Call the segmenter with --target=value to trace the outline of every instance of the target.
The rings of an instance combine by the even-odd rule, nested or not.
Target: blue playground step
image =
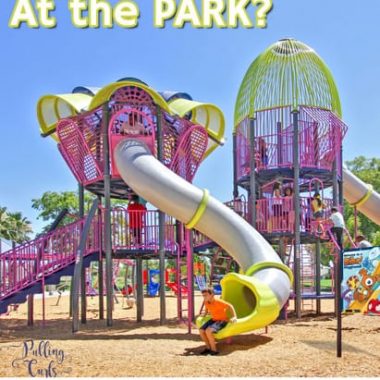
[[[26,302],[27,296],[31,294],[42,294],[42,282],[40,281],[26,287],[17,293],[13,294],[6,298],[0,301],[0,314],[6,313],[9,305],[14,304],[21,304]],[[62,276],[72,276],[74,272],[75,264],[73,261],[72,263],[58,271],[51,274],[45,277],[45,285],[55,285],[59,284]],[[88,268],[92,261],[98,261],[99,254],[95,252],[84,257],[83,261],[84,267]]]

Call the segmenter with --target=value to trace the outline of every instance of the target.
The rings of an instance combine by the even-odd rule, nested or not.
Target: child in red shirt
[[[145,224],[145,215],[147,210],[145,206],[139,202],[139,196],[133,195],[131,200],[128,205],[127,209],[129,217],[129,227],[132,234],[134,240],[134,244],[141,245],[142,241],[142,230]]]

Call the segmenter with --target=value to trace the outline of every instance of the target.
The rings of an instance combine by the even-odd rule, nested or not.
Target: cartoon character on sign
[[[380,315],[380,300],[378,300],[374,299],[370,301],[368,305],[368,312],[372,314],[376,314]]]
[[[344,299],[347,303],[349,305],[354,298],[353,295],[355,291],[356,291],[360,284],[360,281],[358,276],[354,275],[348,278],[346,282],[347,288],[345,292],[343,292],[342,297],[343,295]]]
[[[361,302],[363,302],[369,299],[373,293],[374,289],[374,285],[379,281],[380,281],[380,275],[377,275],[373,276],[369,275],[367,269],[362,268],[359,272],[359,273],[362,277],[360,284],[353,294],[354,300]]]

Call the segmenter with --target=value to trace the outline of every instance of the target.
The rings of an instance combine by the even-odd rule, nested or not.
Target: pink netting
[[[181,137],[177,150],[170,166],[170,169],[188,181],[191,182],[202,160],[207,147],[208,140],[208,136],[206,131],[203,127],[194,125],[188,128]]]
[[[85,185],[102,180],[104,167],[103,156],[102,117],[102,105],[96,109],[72,118],[61,120],[57,126],[57,133],[60,140],[59,150],[78,181]],[[113,161],[113,150],[120,141],[127,138],[137,138],[145,142],[154,155],[157,151],[156,141],[157,125],[157,106],[150,95],[143,90],[134,86],[119,88],[111,97],[109,102],[110,112],[109,134],[110,146],[110,157],[112,169],[112,178],[119,177],[118,171]],[[194,125],[189,121],[161,110],[161,124],[163,147],[163,163],[188,180],[192,180],[204,154],[204,142],[207,138],[207,134],[203,127],[198,126],[194,129]]]
[[[98,153],[93,151],[92,146],[96,145],[95,139],[96,135],[88,133],[88,128],[83,127],[83,120],[79,117],[77,118],[60,120],[57,126],[57,133],[60,140],[60,150],[75,176],[82,184],[87,184],[95,181],[102,177],[102,172],[94,156]],[[88,144],[91,140],[95,140],[93,144]]]
[[[301,168],[311,168],[331,170],[334,160],[338,159],[343,138],[347,130],[347,126],[334,114],[330,111],[309,107],[300,107],[299,120],[299,158]],[[291,107],[282,107],[256,112],[254,121],[255,129],[255,161],[257,170],[293,167],[293,129]],[[249,136],[250,120],[245,118],[236,128],[237,148],[237,154],[236,161],[238,178],[242,178],[250,174],[250,149]]]

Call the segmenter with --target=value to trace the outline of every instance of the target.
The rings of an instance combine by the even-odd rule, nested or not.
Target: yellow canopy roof
[[[182,117],[191,112],[191,121],[205,127],[210,137],[208,146],[206,152],[206,156],[210,154],[217,146],[224,143],[225,122],[223,113],[219,108],[212,104],[206,103],[202,103],[186,99],[176,99],[168,103],[165,100],[160,94],[150,87],[142,83],[128,80],[126,81],[114,82],[102,88],[93,96],[86,94],[77,93],[73,94],[47,95],[40,98],[37,105],[37,114],[41,133],[44,137],[50,135],[58,142],[55,130],[57,122],[61,119],[74,116],[84,111],[88,111],[96,108],[108,101],[117,90],[123,87],[134,86],[142,89],[151,96],[155,104],[168,113],[177,115]]]

